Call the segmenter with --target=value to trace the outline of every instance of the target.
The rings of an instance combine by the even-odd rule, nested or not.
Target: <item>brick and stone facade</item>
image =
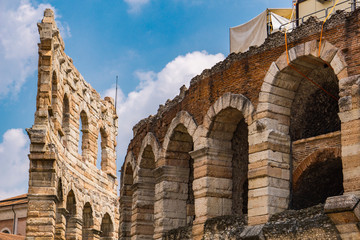
[[[64,239],[117,239],[119,220],[116,169],[116,152],[117,118],[113,99],[106,97],[103,101],[99,95],[83,78],[73,64],[73,60],[64,53],[65,47],[54,19],[54,12],[48,8],[44,14],[44,18],[38,25],[40,36],[36,108],[34,125],[27,131],[31,141],[29,159],[30,159],[27,224],[26,231],[26,239],[31,240]],[[101,160],[101,170],[95,166]],[[97,148],[100,141],[101,147]]]
[[[121,171],[120,202],[120,218],[119,239],[128,239],[199,239],[207,236],[210,219],[228,215],[237,215],[241,234],[259,233],[271,239],[300,239],[317,236],[326,239],[330,235],[340,236],[344,239],[360,239],[360,234],[356,225],[359,221],[360,155],[360,101],[360,46],[359,42],[360,10],[349,13],[339,13],[331,17],[324,26],[323,40],[319,43],[322,22],[312,18],[288,34],[288,54],[286,50],[284,34],[278,32],[270,36],[261,47],[251,47],[247,53],[231,54],[224,60],[192,80],[189,89],[182,87],[178,96],[160,107],[157,114],[141,121],[133,128],[134,136],[128,147],[127,155]],[[286,217],[290,216],[289,222],[296,224],[295,218],[308,213],[310,219],[300,223],[306,225],[319,218],[323,223],[306,229],[294,235],[285,235],[288,230],[272,235],[270,229],[288,227]],[[288,209],[301,209],[323,203],[314,210],[300,210],[299,215],[293,212],[278,215]],[[280,216],[284,224],[271,225],[272,216]],[[304,198],[310,200],[302,204]]]

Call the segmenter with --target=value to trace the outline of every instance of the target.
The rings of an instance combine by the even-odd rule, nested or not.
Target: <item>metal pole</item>
[[[356,9],[356,0],[351,0],[351,11],[355,11]]]

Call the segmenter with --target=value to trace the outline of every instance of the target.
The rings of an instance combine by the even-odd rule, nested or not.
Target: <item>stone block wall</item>
[[[102,99],[98,93],[86,82],[75,67],[71,58],[65,54],[65,46],[55,22],[53,10],[47,9],[42,20],[38,25],[40,37],[37,94],[34,125],[27,130],[31,141],[29,158],[30,162],[28,217],[27,221],[26,236],[28,240],[53,239],[117,239],[119,221],[116,170],[116,153],[117,117],[113,99],[109,97]],[[96,168],[96,164],[101,161],[101,169]],[[102,142],[99,149],[98,142]]]
[[[189,89],[182,87],[178,96],[159,107],[157,114],[142,120],[133,128],[134,136],[128,147],[128,152],[121,171],[120,218],[120,239],[161,239],[163,235],[168,239],[177,234],[170,229],[191,226],[193,239],[201,239],[204,235],[206,221],[211,218],[235,214],[246,219],[247,227],[265,225],[272,216],[288,209],[292,201],[293,169],[303,165],[297,173],[305,188],[313,181],[324,178],[321,184],[326,184],[327,175],[333,170],[338,176],[339,189],[344,185],[343,191],[337,194],[350,194],[358,190],[360,171],[357,162],[359,140],[356,131],[359,120],[358,111],[360,61],[359,28],[360,11],[350,13],[338,13],[331,17],[324,26],[323,38],[320,45],[319,39],[322,23],[312,18],[287,35],[288,53],[285,44],[285,36],[280,32],[270,35],[262,46],[250,48],[247,53],[231,54],[223,61],[192,79]],[[312,204],[325,202],[330,193],[325,192]],[[323,175],[316,175],[316,166],[324,167]],[[316,86],[308,80],[316,81]]]

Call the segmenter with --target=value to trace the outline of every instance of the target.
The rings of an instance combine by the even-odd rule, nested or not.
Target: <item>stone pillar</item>
[[[66,240],[78,240],[82,239],[82,219],[77,216],[73,216],[68,219],[66,226]]]
[[[55,235],[55,240],[65,240],[66,222],[66,217],[65,217],[68,213],[68,211],[64,208],[59,208],[57,209],[56,218]]]
[[[248,201],[248,225],[256,225],[266,223],[271,215],[282,211],[288,209],[290,190],[290,137],[279,131],[271,129],[273,125],[277,126],[279,124],[277,120],[268,118],[263,118],[257,123],[253,123],[250,129],[258,128],[258,131],[249,131],[249,165],[248,180],[249,184]]]
[[[131,219],[132,211],[132,196],[131,185],[124,185],[120,199],[120,214],[119,235],[119,239],[122,240],[130,240]]]
[[[359,77],[355,76],[339,80],[340,95],[339,106],[340,109],[339,116],[341,120],[341,136],[343,175],[343,185],[345,193],[360,191],[360,140],[359,136],[360,128],[360,99]]]
[[[29,176],[28,205],[27,222],[26,233],[27,239],[54,239],[55,233],[56,209],[56,195],[57,193],[55,185],[55,153],[53,152],[45,151],[48,149],[45,145],[46,131],[42,129],[27,129],[31,141],[29,158],[30,162]]]
[[[154,231],[154,183],[150,182],[139,182],[134,184],[133,185],[133,201],[132,216],[131,220],[132,224],[131,229],[131,240],[146,239],[153,239]],[[140,169],[140,171],[145,170],[145,171],[148,169]]]
[[[154,239],[162,239],[162,234],[172,229],[184,226],[186,226],[186,201],[188,197],[188,188],[189,168],[184,168],[172,166],[162,166],[155,169],[154,173],[156,179],[155,192],[154,217],[155,226],[154,233]]]
[[[326,201],[325,208],[325,212],[329,217],[335,224],[340,234],[341,239],[360,239],[360,231],[359,227],[360,217],[360,200],[359,196],[352,194],[346,194],[346,195],[330,197]]]
[[[225,151],[221,149],[209,148],[206,147],[189,153],[194,160],[194,179],[193,186],[195,201],[195,219],[192,232],[193,236],[193,239],[201,239],[204,232],[204,224],[207,219],[219,216],[230,215],[232,210],[232,157],[233,155],[231,150]]]

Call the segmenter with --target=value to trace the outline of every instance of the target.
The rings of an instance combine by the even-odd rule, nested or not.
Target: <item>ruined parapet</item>
[[[65,46],[55,22],[53,10],[46,9],[42,21],[38,25],[40,37],[39,50],[38,79],[38,87],[34,125],[27,131],[31,140],[30,151],[29,202],[27,226],[27,239],[99,239],[117,239],[118,213],[117,183],[116,176],[116,155],[117,117],[113,99],[108,97],[102,100],[99,95],[83,78],[73,64],[73,60],[64,53]],[[97,161],[101,161],[101,170],[96,167]],[[98,151],[101,151],[101,159],[98,159]],[[101,142],[101,149],[98,149],[98,141]]]

